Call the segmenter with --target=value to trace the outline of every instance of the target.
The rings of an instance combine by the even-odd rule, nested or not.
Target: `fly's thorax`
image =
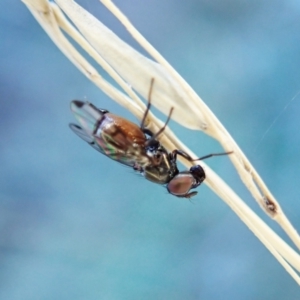
[[[155,166],[164,166],[167,168],[169,168],[170,162],[169,155],[165,148],[163,146],[162,147],[158,141],[154,141],[156,142],[155,144],[147,145],[145,151],[147,156],[151,162],[152,165]]]
[[[169,182],[172,178],[178,174],[178,170],[176,166],[170,168],[166,168],[166,166],[164,166],[158,165],[160,166],[147,165],[143,170],[142,174],[147,180],[160,184],[165,184]]]
[[[144,169],[143,175],[147,179],[151,181],[156,183],[163,184],[168,183],[173,177],[177,175],[179,171],[177,168],[176,161],[172,160],[169,155],[165,148],[160,145],[157,149],[148,149],[146,153],[150,159],[150,163]]]

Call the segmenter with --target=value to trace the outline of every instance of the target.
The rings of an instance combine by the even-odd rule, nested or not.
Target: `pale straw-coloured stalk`
[[[256,200],[268,215],[278,222],[295,244],[300,249],[300,239],[297,233],[262,180],[238,146],[220,122],[200,98],[180,76],[131,24],[128,20],[110,0],[100,0],[104,5],[113,13],[126,28],[140,45],[153,57],[155,61],[148,59],[123,41],[98,20],[72,0],[56,0],[57,4],[44,0],[22,0],[40,24],[58,47],[77,67],[81,71],[111,98],[133,113],[137,118],[141,119],[145,110],[145,106],[136,93],[132,90],[131,86],[143,97],[147,99],[151,78],[155,78],[155,85],[152,95],[152,103],[165,114],[169,113],[170,107],[174,107],[173,119],[188,128],[195,130],[201,130],[218,140],[226,151],[234,151],[230,158],[244,183]],[[300,286],[300,277],[294,269],[300,272],[300,255],[288,245],[245,204],[224,181],[207,166],[201,162],[205,169],[206,177],[205,183],[226,202],[269,250]],[[65,36],[64,31],[82,48],[114,79],[124,92],[116,88],[106,81],[96,70],[76,49]],[[181,149],[193,157],[198,157],[182,143],[168,127],[160,140],[168,150]],[[150,112],[146,121],[147,127],[155,133],[164,124]],[[190,163],[179,157],[180,161],[189,168]],[[65,13],[77,28],[72,25],[65,17],[61,10]]]

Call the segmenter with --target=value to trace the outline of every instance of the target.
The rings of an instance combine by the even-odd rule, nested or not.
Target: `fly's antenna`
[[[152,139],[152,140],[157,138],[165,129],[167,126],[169,122],[174,109],[172,106],[171,109],[170,109],[168,117],[164,125],[157,133],[153,135],[151,139]]]
[[[145,124],[145,121],[149,112],[151,105],[151,99],[154,83],[154,78],[151,78],[150,87],[148,95],[148,102],[147,107],[142,120],[140,128],[145,132],[147,132],[151,137],[147,142],[147,144],[148,146],[152,144],[165,129],[169,122],[174,109],[173,107],[171,108],[167,119],[164,125],[158,132],[153,135],[153,133],[144,128]]]
[[[143,131],[145,123],[144,124],[150,109],[151,105],[151,98],[154,82],[154,78],[151,78],[150,87],[148,95],[148,102],[147,107],[142,120],[141,125],[142,126],[140,126]]]

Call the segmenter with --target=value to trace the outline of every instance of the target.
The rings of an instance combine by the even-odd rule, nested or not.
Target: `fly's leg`
[[[191,162],[195,161],[202,160],[215,156],[229,155],[229,154],[233,153],[233,151],[221,153],[212,153],[199,158],[193,159],[190,155],[185,152],[181,150],[175,149],[170,154],[170,159],[174,160],[175,162],[177,159],[177,155],[179,155],[183,157],[187,160]]]
[[[136,163],[133,165],[133,170],[137,171],[142,173],[143,172],[143,168],[139,165]]]

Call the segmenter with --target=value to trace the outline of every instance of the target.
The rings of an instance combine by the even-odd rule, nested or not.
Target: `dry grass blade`
[[[73,1],[67,0],[56,0],[58,4],[78,28],[82,35],[73,26],[64,16],[57,4],[43,0],[23,0],[34,16],[54,42],[69,59],[93,82],[114,100],[129,110],[141,120],[145,106],[129,86],[128,83],[146,99],[151,78],[155,78],[155,87],[153,95],[153,103],[164,112],[168,112],[170,106],[179,107],[187,107],[180,116],[174,114],[175,120],[190,128],[202,130],[217,139],[227,151],[234,150],[234,154],[231,158],[242,179],[253,195],[267,213],[279,222],[298,247],[300,247],[299,237],[262,181],[242,152],[221,124],[203,102],[187,84],[132,26],[116,7],[109,1],[102,1],[118,18],[132,34],[137,41],[153,56],[158,63],[152,61],[144,57],[121,40],[100,22]],[[299,285],[300,279],[294,268],[300,272],[300,256],[290,247],[255,214],[211,169],[205,166],[207,178],[205,183],[229,205],[277,259]],[[103,67],[128,95],[125,94],[108,83],[79,53],[66,38],[62,31],[63,30]],[[168,127],[162,139],[163,144],[169,149],[179,148],[185,151],[192,156],[197,157],[178,140]],[[151,130],[156,131],[163,123],[150,113],[145,122]],[[187,161],[181,161],[188,167]]]
[[[158,62],[165,68],[176,83],[189,97],[185,99],[188,104],[193,103],[192,107],[196,109],[197,115],[204,116],[205,121],[199,122],[199,117],[195,119],[194,126],[217,139],[226,151],[234,151],[234,155],[231,155],[230,157],[242,180],[262,209],[272,218],[277,221],[294,243],[300,250],[300,238],[297,232],[289,221],[285,215],[278,202],[268,189],[261,178],[242,151],[227,131],[211,111],[192,89],[184,80],[172,67],[148,42],[134,27],[116,6],[109,0],[100,0],[118,19],[126,28],[140,45]],[[183,117],[178,123],[190,128],[192,127],[184,121],[186,120]],[[177,98],[172,98],[174,102],[171,104],[175,107]],[[129,81],[133,86],[135,85]]]

